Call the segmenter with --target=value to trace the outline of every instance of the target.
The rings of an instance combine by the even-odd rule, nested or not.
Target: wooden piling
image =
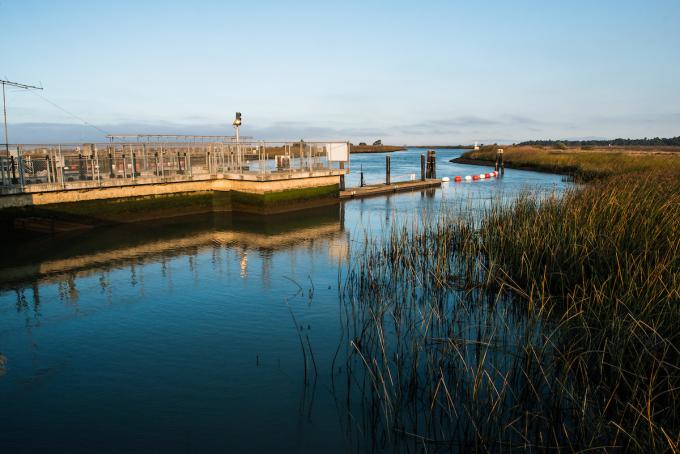
[[[343,173],[340,177],[340,190],[343,191],[345,190],[345,176]],[[341,170],[344,169],[344,162],[341,161],[339,164],[339,167]]]
[[[504,151],[502,148],[498,148],[500,149],[497,149],[496,158],[495,170],[500,172],[501,175],[505,174],[504,173],[504,168],[503,155]]]
[[[436,177],[436,152],[433,150],[427,150],[427,163],[426,178],[432,179]]]

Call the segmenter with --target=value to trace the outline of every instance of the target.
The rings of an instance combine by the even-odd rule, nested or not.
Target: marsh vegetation
[[[334,385],[359,398],[364,411],[356,423],[361,433],[370,433],[378,446],[491,451],[518,449],[677,451],[680,447],[680,407],[677,402],[680,385],[680,189],[678,166],[626,157],[617,168],[606,168],[589,156],[575,165],[582,176],[623,174],[575,188],[560,197],[539,198],[526,194],[508,205],[495,204],[479,217],[451,210],[430,221],[392,228],[384,241],[365,239],[361,250],[342,275],[341,297],[347,349],[347,383]],[[639,165],[665,167],[666,172],[633,172]]]

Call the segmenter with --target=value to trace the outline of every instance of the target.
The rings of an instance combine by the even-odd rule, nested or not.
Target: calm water
[[[545,192],[562,191],[566,185],[555,175],[508,170],[503,179],[461,184],[452,182],[434,190],[349,201],[341,205],[278,217],[258,218],[220,214],[106,229],[36,242],[11,251],[2,258],[0,304],[0,378],[0,451],[11,452],[47,450],[77,452],[186,452],[199,451],[272,452],[277,451],[344,452],[367,447],[348,435],[348,414],[331,389],[331,376],[342,377],[343,371],[331,368],[341,335],[337,274],[367,232],[378,232],[390,223],[440,211],[443,204],[482,207],[492,199],[511,198],[525,188]],[[384,179],[384,155],[352,155],[352,172],[347,185],[358,185],[358,169],[362,166],[369,184]],[[421,149],[391,154],[393,181],[419,171]],[[470,175],[490,169],[448,163],[460,150],[438,150],[438,176]],[[313,386],[305,386],[301,340],[312,348],[318,374]]]

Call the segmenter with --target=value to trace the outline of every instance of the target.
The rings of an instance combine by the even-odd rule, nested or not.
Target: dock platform
[[[340,192],[339,195],[340,199],[346,199],[367,197],[377,195],[381,195],[398,192],[419,190],[429,188],[441,186],[442,180],[440,179],[428,179],[412,181],[398,182],[387,185],[388,184],[366,185],[368,186],[349,188]]]

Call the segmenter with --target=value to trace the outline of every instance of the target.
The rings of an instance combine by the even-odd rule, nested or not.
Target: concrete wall
[[[236,191],[249,194],[263,194],[286,191],[295,189],[314,188],[339,184],[340,176],[326,176],[260,181],[256,181],[224,179],[131,185],[83,189],[68,189],[59,191],[39,192],[19,194],[9,194],[0,196],[0,209],[68,203],[98,200],[132,198],[196,192],[227,191]]]
[[[340,175],[325,176],[281,179],[266,181],[220,179],[93,188],[5,195],[0,196],[0,230],[64,231],[94,226],[132,222],[219,211],[259,214],[272,214],[338,203]]]

